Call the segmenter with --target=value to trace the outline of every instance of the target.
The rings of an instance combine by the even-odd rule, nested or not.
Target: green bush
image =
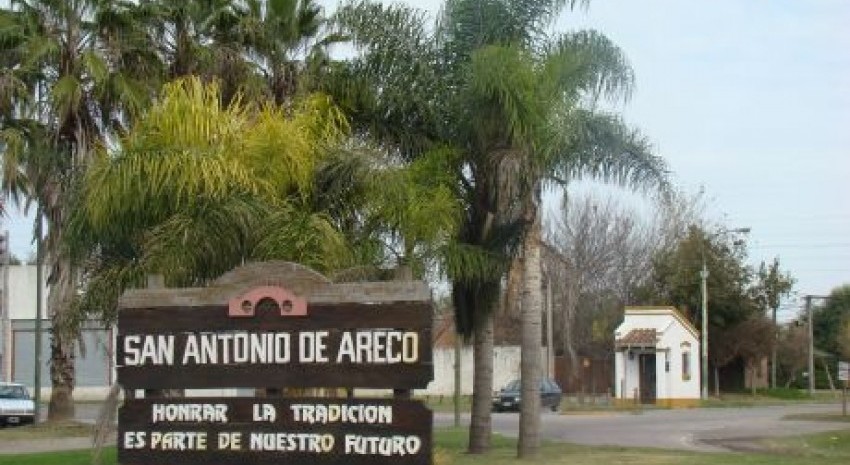
[[[758,394],[765,396],[779,399],[794,400],[806,399],[810,398],[809,394],[803,390],[792,388],[770,388],[766,389],[761,389],[757,390]]]

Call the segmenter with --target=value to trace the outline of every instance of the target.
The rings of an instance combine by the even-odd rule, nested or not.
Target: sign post
[[[168,390],[253,388],[254,397],[126,398],[119,412],[118,459],[122,465],[279,463],[304,464],[431,464],[433,414],[425,406],[402,395],[412,389],[426,387],[433,377],[431,334],[431,296],[425,282],[331,283],[316,273],[292,263],[268,262],[236,268],[207,288],[130,290],[123,295],[119,305],[116,357],[118,381],[127,392]],[[279,393],[294,388],[388,389],[396,392],[396,398],[279,397]]]
[[[850,362],[844,361],[838,361],[838,380],[843,381],[842,394],[842,415],[847,417],[847,407],[848,387],[850,387]]]

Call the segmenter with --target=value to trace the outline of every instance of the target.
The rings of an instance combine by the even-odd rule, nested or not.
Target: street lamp
[[[708,323],[707,325],[708,307],[707,280],[709,273],[706,263],[704,250],[702,256],[702,269],[700,270],[701,286],[701,397],[704,401],[708,399]],[[747,234],[752,230],[748,227],[730,229],[726,232]]]

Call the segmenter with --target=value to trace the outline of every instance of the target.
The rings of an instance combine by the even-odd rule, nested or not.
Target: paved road
[[[548,412],[543,415],[541,430],[543,437],[547,439],[587,445],[610,445],[720,452],[749,447],[749,440],[756,438],[799,435],[848,428],[847,423],[781,420],[786,415],[802,413],[840,413],[840,404],[813,404],[808,405],[738,408],[717,408],[670,410],[648,410],[641,413],[606,413],[562,415]],[[87,448],[91,447],[91,438],[65,438],[60,440],[25,440],[0,442],[0,454]],[[518,413],[493,413],[493,431],[515,437],[518,429]],[[94,423],[100,406],[96,404],[80,404],[77,408],[77,420]],[[435,427],[453,425],[453,415],[449,413],[435,413]]]
[[[652,447],[698,451],[727,451],[744,446],[747,440],[755,438],[781,436],[792,436],[848,428],[846,423],[781,420],[785,416],[791,414],[840,412],[840,404],[806,405],[770,407],[686,409],[674,410],[648,410],[641,413],[606,413],[561,415],[548,413],[543,416],[541,431],[543,438],[579,444]],[[516,437],[518,428],[518,413],[493,413],[493,431]],[[453,424],[453,415],[438,413],[435,417],[435,425],[446,426]]]

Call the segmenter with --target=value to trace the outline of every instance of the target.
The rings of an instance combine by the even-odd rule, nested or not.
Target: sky
[[[596,28],[624,49],[631,62],[637,78],[635,94],[622,110],[627,120],[652,140],[658,154],[666,159],[676,184],[692,194],[704,188],[708,213],[729,229],[751,228],[746,238],[752,264],[778,257],[783,268],[798,280],[795,289],[800,294],[826,295],[833,288],[850,281],[850,133],[850,2],[843,0],[723,0],[705,1],[649,0],[595,0],[587,11],[567,13],[559,20],[556,29]],[[799,299],[788,299],[782,316],[789,318],[799,310]]]
[[[704,190],[708,214],[730,229],[751,228],[747,237],[752,265],[779,256],[782,267],[797,279],[796,293],[822,295],[850,280],[850,80],[850,0],[594,0],[588,9],[563,13],[552,29],[557,33],[580,29],[597,29],[618,44],[629,58],[636,75],[635,93],[621,110],[629,124],[641,130],[652,142],[657,153],[666,159],[676,185],[689,194]],[[32,221],[15,213],[7,220],[12,252],[23,258],[31,254]],[[440,6],[439,0],[407,2],[435,14]],[[790,319],[799,308],[799,299],[792,299],[783,304],[783,316]],[[319,0],[331,12],[337,1]]]

